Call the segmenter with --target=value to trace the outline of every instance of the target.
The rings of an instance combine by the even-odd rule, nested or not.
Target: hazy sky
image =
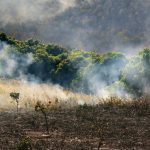
[[[0,30],[15,36],[20,39],[26,39],[32,37],[41,40],[45,42],[54,42],[61,45],[69,47],[90,50],[102,51],[111,50],[116,50],[131,51],[131,49],[137,49],[141,47],[149,46],[149,36],[150,31],[149,27],[150,23],[149,13],[150,7],[150,0],[0,0]]]

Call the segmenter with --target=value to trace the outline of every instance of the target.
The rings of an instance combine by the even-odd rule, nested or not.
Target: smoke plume
[[[130,47],[137,48],[138,46],[142,47],[149,46],[149,38],[150,32],[149,27],[150,21],[149,14],[150,4],[149,0],[110,0],[106,1],[102,0],[40,0],[0,0],[0,30],[12,35],[20,39],[26,39],[32,37],[32,38],[41,40],[45,42],[52,42],[60,44],[66,47],[76,48],[88,50],[105,51],[111,50],[126,51],[126,47]]]
[[[43,21],[47,19],[53,18],[65,11],[70,7],[73,7],[74,5],[74,0],[67,1],[63,0],[35,0],[37,1],[31,0],[2,0],[0,3],[0,22],[1,22],[3,26],[10,23],[14,24],[19,23],[19,24],[23,23],[27,23],[33,21]]]
[[[35,0],[0,0],[0,31],[3,31],[20,39],[26,39],[31,37],[46,42],[52,42],[60,44],[66,47],[77,48],[81,49],[99,51],[97,52],[112,50],[123,51],[131,55],[136,53],[135,51],[149,45],[149,39],[150,31],[149,27],[150,23],[149,12],[150,8],[150,4],[149,0],[114,0],[106,0],[108,1],[100,0]],[[57,98],[65,100],[76,99],[72,94],[68,95],[60,85],[53,86],[49,83],[46,85],[41,83],[41,81],[35,77],[28,74],[27,71],[28,66],[33,63],[33,58],[32,54],[23,55],[11,53],[14,48],[2,42],[0,44],[0,78],[12,78],[18,79],[21,81],[17,87],[18,92],[22,93],[22,99],[32,99],[30,100],[38,99],[42,100],[43,98],[47,100]],[[88,64],[94,67],[84,79],[91,93],[96,95],[99,97],[104,97],[113,95],[122,96],[129,95],[128,91],[125,89],[125,85],[119,81],[121,72],[118,68],[124,69],[125,65],[117,61],[116,63],[102,66],[95,64]],[[142,77],[142,73],[132,72],[126,72],[126,77],[131,83],[134,82],[137,86],[137,80],[133,81],[134,74]],[[78,103],[84,103],[83,97],[79,95]],[[149,85],[143,90],[148,92]],[[4,100],[6,98],[3,94],[0,98]],[[3,85],[0,90],[0,92],[4,92]],[[81,72],[81,64],[79,64],[79,72]],[[6,92],[12,92],[14,87],[9,90]],[[27,82],[28,78],[32,80],[32,82]],[[145,81],[141,86],[145,87]],[[25,98],[27,94],[30,97]],[[105,80],[103,76],[107,77]],[[92,99],[88,97],[87,99]]]
[[[22,77],[20,76],[24,75],[25,72],[28,66],[32,63],[33,59],[32,54],[28,53],[27,55],[18,55],[12,52],[13,47],[6,44],[7,43],[0,42],[0,77],[3,78],[9,77],[12,78],[16,78],[21,79]]]

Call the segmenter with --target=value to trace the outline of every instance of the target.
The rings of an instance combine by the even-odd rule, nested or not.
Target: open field
[[[52,108],[48,110],[47,114],[48,118],[49,130],[48,136],[45,132],[45,124],[43,115],[39,112],[35,112],[34,110],[20,110],[19,114],[11,112],[0,112],[0,146],[2,150],[12,149],[16,149],[18,143],[22,141],[25,137],[29,137],[32,149],[38,150],[59,149],[72,149],[76,150],[91,149],[122,149],[149,150],[150,146],[150,110],[148,104],[140,104],[134,103],[127,105],[121,105],[110,103],[101,105],[93,106],[89,106],[85,105],[76,107],[71,109]]]
[[[82,94],[76,94],[72,92],[63,90],[59,87],[51,87],[47,85],[33,85],[21,84],[16,81],[11,80],[9,81],[1,81],[0,86],[1,107],[0,118],[0,150],[15,150],[19,145],[23,146],[23,144],[28,145],[29,149],[38,150],[52,150],[56,149],[65,150],[82,150],[114,149],[148,150],[150,149],[150,102],[148,98],[141,98],[133,100],[125,100],[114,97],[108,98],[104,101],[97,98],[98,103],[94,103],[93,100],[96,100],[96,97]],[[35,105],[37,101],[42,101],[46,106],[50,105],[46,110],[49,130],[49,134],[46,133],[45,122],[43,114],[34,110]],[[9,96],[9,92],[20,92],[20,106],[18,115],[16,111],[16,105],[14,104]],[[6,100],[4,103],[2,97]],[[83,104],[84,100],[87,104]]]

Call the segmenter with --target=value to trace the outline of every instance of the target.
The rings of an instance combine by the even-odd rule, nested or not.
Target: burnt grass
[[[0,113],[0,150],[13,150],[17,149],[17,145],[25,138],[30,139],[30,147],[27,149],[38,150],[87,150],[110,149],[129,150],[127,149],[136,150],[150,150],[150,105],[145,103],[119,104],[108,103],[106,104],[101,104],[94,106],[89,106],[85,105],[81,106],[77,106],[73,108],[53,108],[49,109],[47,113],[49,128],[49,134],[46,134],[45,129],[45,123],[43,115],[39,112],[35,112],[34,110],[22,109],[19,110],[19,114],[9,111],[5,111]]]

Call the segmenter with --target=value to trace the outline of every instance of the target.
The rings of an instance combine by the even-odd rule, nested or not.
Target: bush
[[[17,150],[31,150],[32,149],[31,144],[31,139],[28,137],[24,137],[26,138],[22,138],[18,143],[17,146]]]

